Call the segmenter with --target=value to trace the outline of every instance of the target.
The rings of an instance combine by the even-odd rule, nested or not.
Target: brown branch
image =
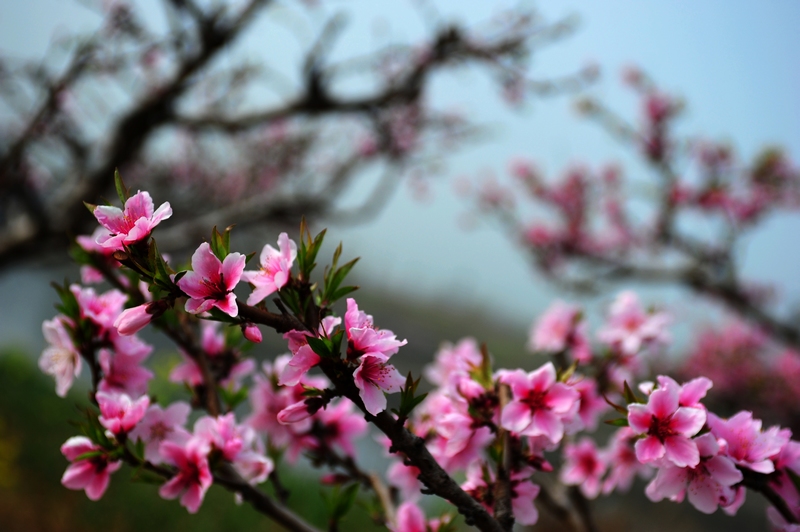
[[[252,306],[242,303],[238,303],[239,313],[240,317],[249,322],[261,324],[273,328],[276,332],[283,333],[293,330],[305,330],[308,328],[295,317],[288,314],[283,315],[274,313]]]
[[[497,465],[497,475],[493,490],[494,508],[494,517],[505,530],[512,530],[514,523],[514,518],[512,506],[511,472],[512,460],[512,454],[510,446],[510,436],[507,430],[501,426],[498,428],[497,439],[501,444],[500,458]],[[510,390],[508,385],[500,383],[498,387],[499,406],[497,411],[502,411],[510,400]]]
[[[760,474],[743,467],[738,469],[743,473],[743,479],[741,485],[760,493],[770,502],[786,521],[787,523],[796,524],[800,522],[785,500],[775,491],[769,483],[769,475]]]
[[[585,532],[597,532],[598,530],[594,522],[591,512],[590,503],[583,495],[578,486],[572,486],[568,488],[568,496],[580,519]]]
[[[341,370],[335,362],[340,361],[324,360],[320,367],[334,385],[337,391],[354,403],[365,415],[365,419],[372,423],[388,437],[392,443],[390,452],[401,453],[405,456],[409,463],[420,470],[419,479],[431,493],[438,495],[453,504],[464,517],[467,524],[476,526],[484,532],[505,532],[504,528],[491,516],[481,504],[464,491],[460,487],[438,463],[429,452],[423,439],[413,434],[397,422],[395,418],[385,411],[373,416],[367,412],[353,381],[352,374]]]
[[[240,494],[244,500],[248,501],[257,511],[268,516],[277,523],[291,531],[300,532],[319,532],[319,530],[307,523],[302,519],[255,487],[246,482],[230,465],[226,464],[217,469],[214,475],[214,481],[230,491]]]
[[[226,463],[218,467],[213,475],[214,483],[218,484],[230,491],[241,495],[243,499],[249,502],[255,510],[270,518],[288,530],[295,532],[321,532],[306,522],[287,508],[275,501],[257,488],[248,483],[235,471],[231,465]],[[141,467],[166,479],[172,478],[174,472],[169,468],[140,461],[125,445],[122,460],[135,468]]]

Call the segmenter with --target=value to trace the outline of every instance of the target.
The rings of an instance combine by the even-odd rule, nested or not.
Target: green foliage
[[[130,197],[129,190],[125,185],[118,169],[115,169],[114,175],[114,179],[115,187],[117,194],[123,206],[124,206],[128,198]]]
[[[340,242],[334,253],[330,268],[326,267],[323,276],[323,288],[321,296],[321,303],[326,306],[331,304],[353,291],[357,290],[358,286],[348,286],[340,287],[342,282],[358,261],[358,257],[337,268],[339,259],[342,252],[342,245]]]
[[[230,252],[230,233],[233,226],[230,226],[225,229],[223,233],[219,232],[215,225],[212,231],[212,236],[210,244],[211,249],[215,256],[222,262],[227,257]]]
[[[325,234],[327,230],[324,229],[312,239],[311,235],[304,217],[300,228],[300,244],[297,257],[298,267],[300,274],[300,279],[305,281],[309,280],[313,271],[316,266],[315,260],[323,242]]]
[[[406,382],[400,393],[400,405],[398,409],[392,409],[392,412],[396,414],[400,419],[406,419],[411,413],[427,396],[427,392],[419,395],[415,396],[416,391],[421,379],[414,380],[410,371],[407,376]]]
[[[353,483],[344,488],[338,487],[334,488],[333,492],[329,494],[321,493],[325,501],[329,516],[329,530],[337,530],[339,521],[343,519],[354,505],[356,498],[358,494],[359,484]]]

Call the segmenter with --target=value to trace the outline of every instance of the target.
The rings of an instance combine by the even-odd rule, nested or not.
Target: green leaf
[[[606,419],[605,423],[612,426],[621,427],[628,426],[628,422],[627,418],[617,418],[619,419],[607,420]]]
[[[337,301],[346,295],[358,289],[358,286],[348,286],[341,288],[329,296],[328,301],[331,302]]]
[[[226,404],[229,410],[233,410],[240,404],[248,398],[248,391],[247,387],[242,386],[239,390],[235,391],[232,389],[227,389],[219,386],[219,390],[220,396],[225,404]]]
[[[623,395],[625,400],[628,404],[635,403],[642,403],[636,396],[626,381],[624,381],[623,386]]]
[[[601,394],[606,403],[616,410],[618,412],[627,415],[628,412],[626,408],[616,404],[609,400],[607,396],[605,394]]]
[[[307,337],[308,344],[317,355],[324,358],[329,358],[333,357],[332,348],[330,340],[312,337]]]
[[[105,451],[96,450],[94,451],[89,451],[78,456],[71,462],[76,462],[102,456],[105,454]]]
[[[359,488],[359,483],[353,483],[339,492],[336,496],[331,518],[335,521],[338,521],[346,515],[352,507],[356,499]]]
[[[225,235],[219,232],[216,226],[212,230],[212,236],[210,246],[215,256],[222,262],[229,253],[229,227],[225,231]]]
[[[119,198],[122,204],[123,208],[126,202],[129,197],[129,190],[125,186],[119,171],[118,169],[115,169],[114,174],[114,179],[116,191]]]
[[[237,317],[232,317],[215,307],[213,307],[209,312],[213,321],[218,321],[226,323],[239,324],[241,320]]]

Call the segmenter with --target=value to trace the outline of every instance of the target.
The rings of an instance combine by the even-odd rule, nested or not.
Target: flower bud
[[[262,343],[262,334],[259,328],[255,324],[249,323],[242,325],[242,331],[245,338],[251,342],[256,343]]]
[[[277,414],[277,420],[283,425],[295,423],[306,419],[311,416],[305,400],[286,407]]]
[[[153,317],[147,310],[148,304],[143,304],[123,311],[116,319],[113,324],[121,336],[126,336],[131,335],[137,332],[147,325],[151,321]]]

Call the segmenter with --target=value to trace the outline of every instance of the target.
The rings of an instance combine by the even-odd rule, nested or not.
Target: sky
[[[800,52],[797,42],[800,3],[775,0],[708,0],[704,1],[622,0],[594,1],[546,0],[521,4],[536,8],[548,21],[576,15],[580,22],[575,34],[534,54],[532,76],[542,79],[571,73],[590,63],[599,65],[602,76],[587,92],[632,121],[636,119],[637,103],[618,78],[622,67],[639,64],[666,90],[681,95],[689,104],[680,131],[730,141],[747,160],[767,144],[781,144],[796,161],[800,156]],[[534,272],[512,242],[487,222],[468,232],[458,223],[471,206],[453,193],[453,180],[492,172],[503,174],[510,160],[520,156],[531,158],[550,176],[576,161],[595,167],[613,161],[637,171],[636,158],[595,125],[576,115],[571,97],[533,98],[521,108],[511,109],[500,99],[496,85],[478,70],[464,69],[436,78],[430,100],[435,105],[465,112],[473,121],[488,126],[489,136],[450,155],[445,170],[431,182],[431,198],[420,202],[404,187],[372,223],[360,227],[330,227],[330,240],[344,240],[346,253],[361,256],[362,287],[383,286],[402,293],[452,300],[454,305],[480,306],[493,316],[525,326],[556,297],[565,297]],[[266,51],[279,50],[275,66],[291,77],[302,54],[297,35],[310,37],[331,12],[351,12],[345,33],[330,54],[335,58],[372,50],[391,42],[413,40],[431,30],[430,20],[420,14],[435,9],[441,17],[471,24],[486,20],[498,8],[520,4],[480,0],[400,1],[318,1],[321,7],[314,16],[305,19],[286,9],[281,27],[259,26],[249,35],[239,52],[257,60]],[[28,57],[42,56],[54,36],[92,28],[98,20],[77,2],[61,0],[0,1],[0,51]],[[799,251],[796,245],[800,226],[798,214],[770,218],[742,249],[743,275],[777,283],[785,301],[800,301]],[[647,298],[667,300],[678,314],[692,302],[679,303],[682,294],[646,292]],[[0,278],[0,289],[16,284],[13,272]],[[157,18],[153,0],[140,3]],[[608,303],[609,295],[592,304]],[[3,338],[11,332],[0,327]]]

